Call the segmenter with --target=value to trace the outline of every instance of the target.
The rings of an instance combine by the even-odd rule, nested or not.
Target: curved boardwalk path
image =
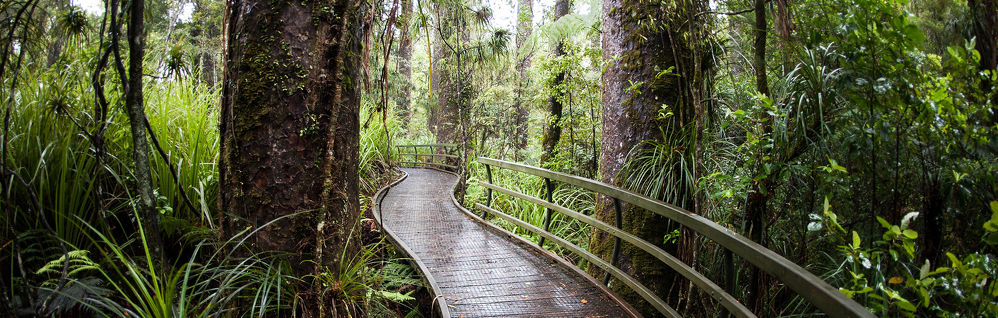
[[[458,180],[458,176],[430,169],[401,169],[409,175],[406,179],[389,190],[381,202],[381,211],[385,227],[408,249],[410,254],[421,261],[439,289],[440,297],[444,297],[450,310],[451,317],[503,317],[518,316],[541,317],[632,317],[633,308],[622,304],[598,283],[575,268],[552,258],[550,254],[509,235],[505,232],[475,220],[459,210],[452,201],[452,191]]]

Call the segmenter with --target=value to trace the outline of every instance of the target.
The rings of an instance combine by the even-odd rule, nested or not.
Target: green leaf
[[[891,228],[891,224],[881,217],[879,216],[876,217],[877,220],[884,228],[889,230]]]
[[[963,271],[964,273],[963,267],[963,263],[953,254],[947,251],[946,256],[948,257],[952,264],[954,268],[955,268],[962,273]]]
[[[915,231],[910,229],[904,229],[902,232],[902,234],[906,237],[910,239],[917,239],[918,235],[919,234]]]
[[[845,295],[849,298],[853,298],[853,297],[855,293],[852,291],[845,288],[839,288],[839,291]]]
[[[843,173],[847,173],[847,172],[846,168],[840,165],[838,165],[836,160],[829,158],[829,164],[832,169],[843,172]]]
[[[964,60],[957,50],[957,46],[950,46],[946,48],[950,56],[955,60],[960,63],[964,63]]]
[[[852,231],[852,245],[854,249],[859,249],[861,244],[861,240],[859,235],[856,231]]]
[[[993,233],[988,233],[985,237],[985,242],[990,245],[998,245],[998,232],[991,232]]]

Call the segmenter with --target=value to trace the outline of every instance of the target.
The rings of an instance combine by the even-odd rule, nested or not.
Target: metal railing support
[[[544,178],[545,187],[546,191],[546,200],[549,202],[553,202],[553,184],[549,178]],[[549,230],[552,211],[552,208],[545,208],[544,221],[543,225],[543,229],[546,233]],[[540,236],[539,242],[539,246],[543,248],[545,240],[544,236]]]
[[[492,184],[493,183],[493,179],[491,170],[491,166],[487,165],[485,165],[488,183]],[[493,197],[492,190],[493,189],[487,189],[487,201],[486,206],[491,207],[491,202]],[[483,220],[487,215],[487,211],[483,210],[482,215]]]

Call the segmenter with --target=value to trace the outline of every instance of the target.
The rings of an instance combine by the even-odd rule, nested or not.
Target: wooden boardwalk
[[[442,298],[451,317],[627,317],[636,315],[631,307],[623,303],[603,286],[576,268],[529,243],[481,220],[458,208],[453,200],[452,192],[459,179],[456,175],[429,169],[401,169],[409,175],[381,196],[379,216],[392,239],[419,264],[430,282],[438,300]]]

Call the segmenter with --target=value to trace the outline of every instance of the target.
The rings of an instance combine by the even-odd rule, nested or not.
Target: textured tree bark
[[[215,59],[212,55],[207,52],[203,52],[200,57],[201,61],[201,80],[206,86],[210,87],[214,87],[216,82],[215,79],[215,70],[216,68],[215,63]]]
[[[144,0],[132,0],[129,9],[127,31],[129,52],[128,73],[128,83],[125,94],[125,103],[132,136],[132,154],[135,167],[134,174],[139,196],[138,215],[140,217],[147,244],[154,258],[161,262],[164,260],[163,242],[159,230],[159,217],[153,192],[151,172],[149,162],[149,147],[145,127],[145,119],[143,95],[143,63],[145,48],[144,17]]]
[[[57,63],[60,56],[61,56],[67,34],[60,34],[60,31],[56,30],[57,22],[52,22],[49,27],[49,34],[52,34],[54,37],[53,41],[49,44],[47,55],[47,66],[51,67]],[[53,4],[60,10],[66,9],[67,1],[63,0],[55,0]],[[38,21],[45,21],[49,18],[45,17]],[[46,10],[42,10],[42,12],[46,12]]]
[[[515,119],[511,136],[513,145],[516,150],[524,149],[527,145],[528,137],[528,125],[529,111],[524,102],[526,98],[526,89],[529,85],[527,72],[530,67],[532,56],[532,48],[525,48],[526,42],[532,32],[533,10],[533,0],[520,0],[518,4],[518,17],[516,43],[518,54],[522,55],[518,61],[516,66],[518,74],[514,105]]]
[[[431,84],[437,100],[432,106],[428,118],[428,126],[436,138],[437,142],[444,142],[444,137],[440,133],[447,134],[446,129],[440,125],[444,120],[441,118],[445,108],[450,107],[445,104],[450,102],[453,98],[453,92],[452,83],[450,83],[450,71],[446,64],[452,55],[445,42],[453,32],[453,30],[450,19],[451,14],[448,5],[443,3],[434,2],[433,5],[437,20],[437,24],[432,31],[433,41],[433,59],[432,63],[433,73],[431,77]]]
[[[397,103],[399,118],[403,129],[407,129],[409,120],[411,113],[410,107],[411,89],[411,65],[412,49],[411,40],[409,32],[413,15],[413,4],[411,0],[401,0],[400,4],[402,8],[401,16],[398,20],[397,26],[400,30],[401,35],[398,50],[398,71],[403,80],[403,82],[400,87]]]
[[[199,24],[199,32],[196,36],[202,48],[202,51],[199,56],[200,66],[200,79],[207,87],[214,87],[218,79],[219,71],[217,60],[219,57],[215,50],[217,46],[215,41],[221,38],[220,34],[221,22],[221,12],[212,11],[212,0],[197,0],[193,1],[194,7],[192,22]]]
[[[687,43],[679,34],[705,27],[702,23],[683,23],[705,8],[705,1],[682,1],[676,5],[682,10],[636,0],[603,0],[603,58],[614,61],[607,66],[602,78],[603,90],[602,140],[600,154],[600,179],[606,183],[627,188],[626,181],[618,178],[631,150],[645,140],[663,140],[661,129],[667,125],[673,130],[695,124],[698,112],[690,97],[705,66],[698,64],[691,43]],[[619,267],[642,282],[661,297],[674,305],[678,303],[679,298],[673,289],[678,287],[676,274],[664,264],[629,244],[622,244],[619,259]],[[667,251],[675,253],[679,247],[674,243],[665,243],[663,237],[677,228],[668,219],[643,210],[625,205],[623,211],[623,229],[657,245]],[[637,307],[645,316],[659,316],[655,309],[641,301],[639,296],[622,284],[611,284],[612,289]],[[612,237],[601,231],[594,231],[590,244],[592,251],[608,260],[614,243]],[[613,225],[615,216],[612,201],[601,195],[597,201],[596,218]],[[678,198],[675,203],[695,211],[693,197]],[[673,115],[666,117],[658,116],[663,105],[667,105]],[[678,76],[661,74],[671,68]],[[590,273],[599,274],[600,270],[590,267]],[[655,27],[645,27],[650,20]]]
[[[293,272],[301,277],[327,269],[337,271],[341,253],[352,255],[359,251],[359,237],[352,231],[359,219],[358,182],[359,117],[362,42],[370,32],[369,22],[362,18],[369,3],[349,0],[298,1],[284,0],[233,0],[226,3],[227,42],[219,124],[221,139],[219,164],[220,188],[220,210],[234,217],[222,217],[220,223],[230,235],[248,227],[256,229],[278,218],[283,218],[263,228],[247,241],[251,250],[287,252]],[[329,311],[321,307],[327,302],[319,300],[320,313]]]
[[[995,71],[998,67],[998,1],[994,0],[968,0],[968,6],[973,16],[971,20],[973,24],[972,33],[975,38],[975,49],[979,52],[981,56],[979,68],[982,70],[990,70]],[[997,83],[992,83],[989,79],[983,79],[980,84],[982,90],[988,91]],[[998,122],[998,113],[992,112],[992,122]],[[992,97],[992,103],[998,103],[998,93]]]
[[[998,65],[998,1],[994,0],[968,0],[968,6],[973,16],[972,22],[974,26],[972,31],[975,38],[975,47],[981,55],[980,66],[981,69],[995,69]]]
[[[542,150],[541,163],[548,163],[556,154],[562,131],[561,120],[563,113],[563,105],[560,99],[562,94],[559,87],[563,84],[567,73],[561,70],[555,77],[552,83],[553,92],[549,99],[547,124],[542,140]],[[556,21],[570,12],[570,1],[566,0],[558,0],[555,5],[554,12],[554,21]],[[554,50],[555,58],[559,58],[565,55],[564,46],[563,42],[559,41]]]
[[[455,54],[459,49],[459,41],[464,40],[468,34],[461,34],[458,15],[461,8],[445,3],[434,3],[437,16],[438,25],[434,31],[434,47],[433,66],[434,72],[432,78],[433,86],[436,93],[437,101],[431,114],[432,130],[438,143],[458,143],[462,138],[460,117],[461,89],[460,84],[461,68],[459,64],[461,60],[460,54]]]

